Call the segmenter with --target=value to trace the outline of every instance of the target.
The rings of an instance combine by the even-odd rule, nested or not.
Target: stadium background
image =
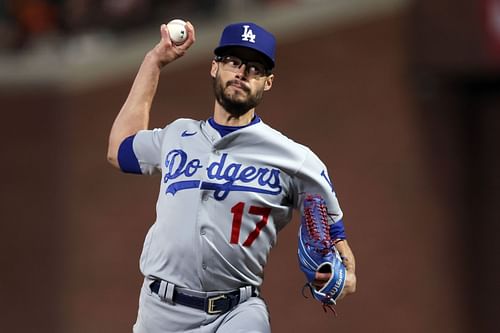
[[[499,217],[496,209],[500,198],[499,158],[500,64],[499,1],[404,0],[340,1],[304,0],[274,1],[127,1],[138,6],[132,12],[113,20],[103,14],[98,1],[79,1],[87,6],[86,19],[61,22],[62,8],[73,1],[5,1],[1,7],[0,103],[2,118],[2,150],[0,315],[3,332],[129,332],[136,316],[140,279],[138,260],[146,230],[153,221],[158,178],[120,175],[105,162],[108,129],[126,96],[144,52],[156,42],[159,23],[174,17],[189,18],[197,27],[198,41],[189,54],[164,71],[152,112],[151,126],[158,127],[178,117],[208,118],[212,110],[212,90],[208,73],[212,49],[224,24],[241,19],[253,20],[276,32],[279,42],[275,85],[257,111],[264,120],[290,137],[311,147],[328,165],[345,212],[347,229],[357,258],[358,292],[338,305],[339,318],[324,314],[319,304],[300,295],[303,279],[295,256],[297,220],[282,232],[267,267],[263,291],[270,307],[273,332],[484,332],[498,332],[499,268]],[[37,4],[29,10],[19,11],[19,4]]]

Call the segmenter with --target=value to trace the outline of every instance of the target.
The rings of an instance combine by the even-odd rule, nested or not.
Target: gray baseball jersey
[[[179,119],[162,129],[146,130],[137,133],[127,149],[126,145],[120,150],[121,160],[135,160],[137,172],[144,174],[161,173],[161,183],[156,208],[156,220],[147,234],[140,262],[141,271],[146,276],[159,278],[189,289],[202,291],[229,290],[248,285],[260,287],[263,277],[263,271],[270,249],[275,245],[278,232],[291,221],[293,208],[300,207],[305,193],[319,193],[325,198],[332,221],[341,223],[342,213],[325,166],[310,149],[293,141],[256,118],[252,125],[242,128],[223,137],[208,121],[197,121],[189,119]]]

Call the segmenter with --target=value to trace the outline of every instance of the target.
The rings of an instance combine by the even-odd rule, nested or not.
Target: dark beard
[[[229,113],[233,116],[238,117],[244,114],[250,110],[256,107],[261,101],[263,96],[263,91],[259,92],[255,95],[250,94],[250,91],[245,88],[242,88],[249,94],[247,99],[243,101],[235,101],[230,98],[224,94],[224,88],[218,77],[213,80],[213,86],[214,92],[216,99],[221,106]],[[225,86],[228,87],[234,81],[228,81]]]

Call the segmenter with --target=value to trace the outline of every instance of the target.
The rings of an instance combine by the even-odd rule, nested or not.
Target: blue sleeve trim
[[[126,173],[142,174],[142,172],[137,158],[134,152],[133,147],[133,142],[136,135],[132,135],[123,140],[123,141],[120,145],[118,152],[118,162],[121,170]]]
[[[343,221],[341,220],[340,220],[335,223],[330,225],[330,235],[332,240],[341,239],[345,239],[347,238],[345,233]]]

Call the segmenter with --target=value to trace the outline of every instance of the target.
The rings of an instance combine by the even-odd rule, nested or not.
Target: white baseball
[[[180,19],[174,19],[167,23],[167,26],[168,30],[170,37],[170,38],[174,44],[179,45],[183,43],[187,39],[186,22]]]

